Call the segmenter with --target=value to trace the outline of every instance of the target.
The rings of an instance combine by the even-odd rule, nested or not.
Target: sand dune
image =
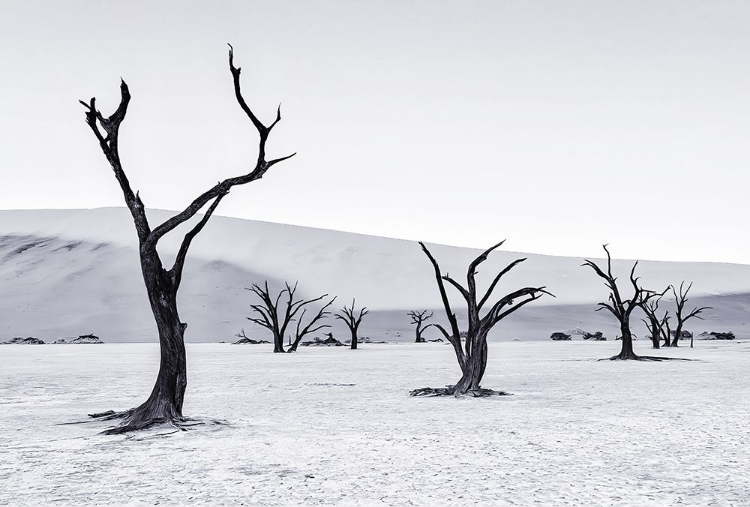
[[[441,307],[430,266],[416,242],[215,216],[195,242],[189,258],[179,302],[183,319],[188,322],[187,341],[228,341],[243,326],[250,335],[263,336],[263,332],[245,320],[251,297],[244,287],[266,280],[277,286],[284,280],[299,280],[299,291],[305,295],[336,294],[341,304],[354,298],[374,311],[362,324],[361,333],[376,339],[409,340],[412,336],[406,309]],[[89,210],[0,211],[0,341],[15,336],[36,336],[46,340],[92,332],[109,341],[154,341],[155,333],[140,275],[135,233],[126,208],[106,208]],[[497,291],[524,285],[546,285],[556,296],[515,315],[496,330],[492,338],[548,339],[550,332],[575,327],[602,330],[614,336],[615,330],[606,315],[593,313],[593,304],[606,295],[606,290],[592,272],[580,266],[582,259],[498,251],[484,264],[478,277],[481,290],[496,271],[521,255],[529,259],[509,274]],[[638,271],[646,287],[661,288],[684,279],[694,281],[692,302],[715,307],[694,329],[733,330],[741,336],[750,301],[750,266],[718,263],[682,263],[642,261]],[[444,269],[459,279],[478,250],[437,245],[430,247]],[[166,237],[160,248],[168,263],[179,245],[179,234]],[[632,261],[617,261],[613,268],[625,280]],[[153,222],[166,219],[171,212],[155,210],[148,212]],[[334,322],[334,333],[344,335],[344,330]],[[452,295],[459,308],[457,293]]]

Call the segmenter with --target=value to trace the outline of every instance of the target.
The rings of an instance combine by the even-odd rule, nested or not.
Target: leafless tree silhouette
[[[665,326],[668,330],[669,313],[666,311],[661,319],[657,316],[657,314],[661,297],[654,297],[654,298],[640,305],[647,317],[647,319],[641,319],[646,324],[654,349],[660,349],[660,341],[665,334]]]
[[[433,324],[429,324],[423,327],[422,328],[423,324],[433,316],[433,311],[428,313],[427,309],[422,311],[411,311],[406,314],[411,317],[411,323],[416,326],[415,330],[416,338],[415,343],[422,343],[426,341],[421,334],[429,327]]]
[[[624,300],[616,283],[617,279],[612,272],[610,253],[605,243],[603,247],[607,255],[607,272],[603,271],[597,264],[589,260],[585,260],[583,266],[591,267],[597,275],[605,280],[605,284],[610,290],[607,302],[598,303],[597,311],[604,309],[608,310],[618,320],[622,341],[621,353],[609,359],[616,360],[663,360],[663,358],[636,355],[633,350],[633,337],[630,327],[630,318],[633,311],[637,308],[646,306],[653,297],[661,297],[667,289],[660,294],[653,291],[643,289],[639,284],[635,272],[638,262],[636,261],[631,270],[629,279],[634,291],[633,296]]]
[[[247,317],[248,320],[267,329],[272,333],[275,353],[295,352],[302,338],[308,334],[330,326],[326,324],[315,326],[318,321],[326,317],[330,313],[326,309],[334,302],[335,297],[323,306],[303,328],[302,324],[306,310],[306,306],[326,298],[328,294],[307,300],[299,299],[295,300],[295,295],[297,288],[297,283],[292,286],[285,282],[285,288],[281,290],[275,298],[271,296],[267,280],[261,288],[257,283],[246,289],[254,293],[262,301],[258,304],[251,304],[251,309],[256,316]],[[296,321],[295,337],[288,350],[285,350],[283,341],[289,324]],[[286,299],[282,304],[281,299],[286,294]],[[301,309],[303,311],[298,318],[297,315]]]
[[[351,333],[351,349],[357,349],[358,345],[358,331],[362,318],[370,312],[365,306],[360,310],[358,314],[355,310],[355,300],[353,298],[351,307],[344,306],[339,313],[335,314],[335,318],[344,321]]]
[[[687,314],[684,313],[684,309],[685,305],[688,300],[687,295],[692,286],[692,282],[688,285],[687,289],[683,290],[684,286],[684,280],[680,285],[679,292],[672,285],[671,288],[675,298],[676,310],[675,314],[676,320],[676,325],[674,337],[671,340],[671,346],[676,347],[678,346],[684,324],[690,319],[694,317],[702,320],[701,313],[705,310],[712,309],[709,307],[703,307],[695,308]]]
[[[138,407],[118,413],[111,411],[89,415],[103,419],[122,419],[121,425],[111,429],[107,433],[120,433],[149,427],[155,423],[168,422],[177,425],[185,422],[182,412],[184,396],[187,384],[187,371],[184,340],[184,334],[187,324],[180,320],[176,300],[182,277],[185,260],[192,241],[204,227],[221,201],[233,187],[260,179],[270,168],[295,154],[266,161],[266,142],[272,130],[281,121],[280,106],[273,122],[267,127],[256,117],[243,98],[240,86],[240,68],[234,66],[233,51],[230,44],[229,61],[237,102],[259,134],[258,158],[252,170],[246,174],[221,181],[193,200],[184,210],[152,229],[148,221],[144,204],[138,193],[133,191],[122,165],[118,145],[120,127],[125,118],[131,97],[127,84],[122,80],[120,87],[121,97],[119,106],[111,116],[105,118],[97,108],[95,97],[86,102],[80,101],[87,110],[86,119],[114,173],[123,193],[126,204],[133,218],[138,238],[141,268],[151,308],[157,325],[161,352],[159,373],[149,399]],[[172,267],[165,269],[156,247],[161,238],[198,214],[207,205],[206,212],[193,228],[185,234]]]
[[[470,263],[467,274],[467,286],[464,287],[448,275],[442,275],[439,265],[424,243],[420,242],[423,251],[433,266],[436,280],[447,318],[450,324],[450,332],[439,324],[433,324],[453,346],[462,374],[461,378],[455,385],[444,388],[421,388],[411,392],[411,396],[430,396],[459,395],[486,396],[506,393],[481,388],[480,384],[487,366],[487,336],[490,330],[504,318],[545,294],[552,295],[542,287],[525,287],[512,292],[496,300],[484,316],[479,315],[483,308],[489,301],[496,286],[502,277],[526,258],[515,260],[498,273],[483,296],[477,302],[477,291],[475,278],[477,267],[486,260],[490,253],[502,245],[504,241],[489,248]],[[448,282],[462,295],[467,305],[468,317],[468,326],[464,347],[462,348],[461,335],[455,314],[448,299],[444,282]]]

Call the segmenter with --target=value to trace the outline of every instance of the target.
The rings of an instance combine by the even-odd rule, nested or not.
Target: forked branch
[[[138,194],[133,191],[122,167],[118,149],[118,140],[119,128],[126,115],[131,96],[127,84],[121,81],[121,101],[116,111],[110,117],[104,117],[96,107],[96,98],[91,98],[89,102],[79,101],[87,110],[86,120],[92,130],[113,170],[123,192],[126,203],[134,219],[141,245],[146,250],[154,249],[159,240],[166,234],[193,217],[206,205],[213,200],[215,205],[228,193],[231,187],[248,183],[261,178],[270,167],[295,155],[294,154],[267,161],[265,157],[267,140],[272,128],[281,120],[280,106],[275,119],[267,128],[254,114],[243,97],[239,78],[241,69],[234,66],[233,47],[229,45],[229,65],[233,80],[235,95],[241,108],[249,118],[259,134],[258,158],[253,169],[248,173],[221,181],[195,199],[182,211],[151,230],[146,217],[144,205]],[[215,208],[215,206],[204,217],[198,227],[198,231],[203,227]],[[171,268],[176,275],[181,269],[181,263]],[[190,245],[191,239],[182,242],[186,252]]]

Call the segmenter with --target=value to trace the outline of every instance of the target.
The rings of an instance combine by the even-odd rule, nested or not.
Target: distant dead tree
[[[255,283],[249,288],[245,288],[258,296],[262,303],[249,305],[257,317],[247,317],[248,320],[271,331],[273,337],[274,353],[295,352],[302,338],[308,334],[331,326],[324,324],[313,327],[317,322],[331,313],[326,310],[335,301],[335,297],[323,306],[313,318],[302,328],[302,324],[306,310],[306,306],[326,298],[327,294],[308,300],[294,299],[297,288],[297,283],[292,286],[285,282],[285,288],[281,290],[275,298],[271,296],[267,280],[262,287]],[[295,337],[288,350],[285,350],[283,340],[289,324],[296,321]],[[281,297],[286,294],[286,301],[281,302]],[[299,317],[296,316],[299,310],[303,310]]]
[[[646,356],[639,356],[634,353],[632,344],[633,336],[630,327],[630,317],[633,311],[637,308],[646,306],[653,297],[662,297],[666,290],[660,294],[653,291],[643,289],[634,274],[639,261],[635,262],[631,270],[629,278],[634,290],[633,296],[629,299],[623,299],[616,283],[617,278],[612,274],[610,253],[606,244],[602,246],[607,254],[607,271],[605,272],[596,264],[592,261],[586,259],[583,265],[591,267],[599,276],[605,280],[605,285],[611,290],[607,302],[598,303],[597,311],[605,309],[612,313],[619,322],[622,341],[621,353],[609,359],[616,360],[661,360],[666,358]]]
[[[422,333],[429,327],[433,325],[432,324],[422,327],[423,323],[433,317],[433,311],[428,313],[427,309],[422,311],[411,311],[406,314],[411,317],[411,323],[416,325],[415,334],[416,332],[416,338],[415,343],[424,343],[426,340],[422,337]]]
[[[133,191],[121,163],[118,143],[120,126],[125,118],[131,97],[127,84],[122,80],[120,86],[121,98],[119,106],[111,116],[105,118],[96,107],[96,98],[91,98],[89,102],[80,101],[87,110],[86,119],[114,173],[123,193],[125,202],[133,218],[138,237],[141,268],[151,308],[157,324],[161,353],[159,372],[153,389],[147,401],[135,408],[117,413],[111,411],[89,415],[102,419],[122,419],[122,424],[107,433],[121,433],[148,427],[156,423],[167,422],[178,424],[185,421],[182,411],[187,382],[184,334],[187,325],[180,320],[177,305],[177,294],[181,281],[184,264],[191,242],[204,227],[221,201],[234,186],[246,184],[261,178],[271,167],[293,155],[266,161],[265,147],[268,137],[281,118],[279,107],[275,120],[268,127],[260,121],[245,102],[240,89],[240,68],[234,66],[232,48],[230,44],[229,55],[229,67],[232,75],[235,95],[240,106],[259,134],[258,157],[253,169],[246,174],[221,181],[197,197],[184,210],[152,229],[147,219],[145,207],[138,193]],[[207,205],[209,205],[204,215],[183,238],[174,263],[170,269],[164,268],[157,247],[158,242],[168,233],[198,214]]]
[[[467,284],[465,288],[448,275],[442,275],[439,265],[424,243],[419,243],[423,251],[433,266],[436,280],[447,318],[450,324],[450,332],[439,324],[433,324],[453,346],[462,374],[461,378],[455,385],[444,388],[422,388],[411,391],[411,396],[431,396],[462,395],[483,396],[507,393],[480,388],[480,384],[486,368],[488,355],[487,336],[490,330],[504,318],[545,294],[552,295],[542,287],[524,287],[508,294],[497,300],[482,317],[480,311],[488,302],[496,286],[502,277],[517,265],[527,259],[516,259],[497,274],[482,297],[477,302],[477,291],[475,279],[477,267],[486,260],[490,253],[502,245],[504,240],[486,250],[470,263],[467,274]],[[468,315],[468,328],[463,349],[461,342],[462,333],[459,329],[455,313],[451,307],[444,284],[447,280],[463,297],[467,305]]]
[[[656,297],[644,303],[641,303],[640,306],[648,318],[641,320],[646,324],[654,349],[660,349],[660,342],[665,333],[665,326],[668,330],[669,313],[665,312],[664,316],[660,319],[657,314],[661,297]]]
[[[369,313],[366,307],[363,307],[358,314],[355,310],[355,299],[353,299],[351,307],[344,306],[339,313],[335,314],[335,318],[344,321],[351,333],[351,349],[357,349],[358,341],[358,328],[363,317]]]
[[[672,284],[671,288],[675,298],[676,310],[675,314],[676,320],[676,326],[674,336],[671,342],[671,347],[677,347],[681,336],[684,323],[694,317],[702,320],[699,314],[706,310],[711,308],[709,307],[703,307],[695,308],[690,312],[684,315],[684,306],[688,300],[687,295],[692,286],[692,282],[688,285],[687,289],[683,290],[684,286],[684,281],[680,284],[679,293]]]

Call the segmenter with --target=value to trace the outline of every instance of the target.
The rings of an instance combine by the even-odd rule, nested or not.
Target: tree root
[[[115,435],[128,433],[148,429],[154,426],[166,424],[179,428],[180,420],[175,418],[152,417],[143,419],[135,418],[125,421],[121,425],[110,428],[102,432],[103,435]]]
[[[454,386],[447,386],[443,388],[421,388],[410,391],[409,395],[413,397],[431,397],[448,396],[461,397],[465,396],[476,397],[509,396],[512,394],[507,392],[481,388],[469,390],[465,393],[457,393]]]
[[[621,355],[611,356],[613,357],[599,359],[599,361],[604,361],[611,360],[609,361],[622,360],[649,361],[657,362],[664,361],[694,361],[694,359],[684,358],[663,357],[651,356],[639,356],[635,354],[631,354],[624,357]]]
[[[121,425],[110,428],[101,433],[105,435],[112,435],[123,434],[147,429],[157,425],[167,424],[177,429],[167,434],[171,434],[181,431],[188,431],[196,426],[211,425],[228,425],[229,423],[224,420],[207,420],[207,421],[179,416],[168,416],[156,417],[146,415],[141,407],[139,407],[120,412],[109,411],[98,413],[88,414],[90,418],[96,419],[98,421],[107,421],[117,419],[126,419]],[[94,421],[83,421],[86,422],[96,422]]]
[[[116,412],[112,410],[107,411],[99,413],[88,414],[88,417],[95,419],[103,421],[130,417],[136,409],[128,409],[130,410],[120,412]]]

